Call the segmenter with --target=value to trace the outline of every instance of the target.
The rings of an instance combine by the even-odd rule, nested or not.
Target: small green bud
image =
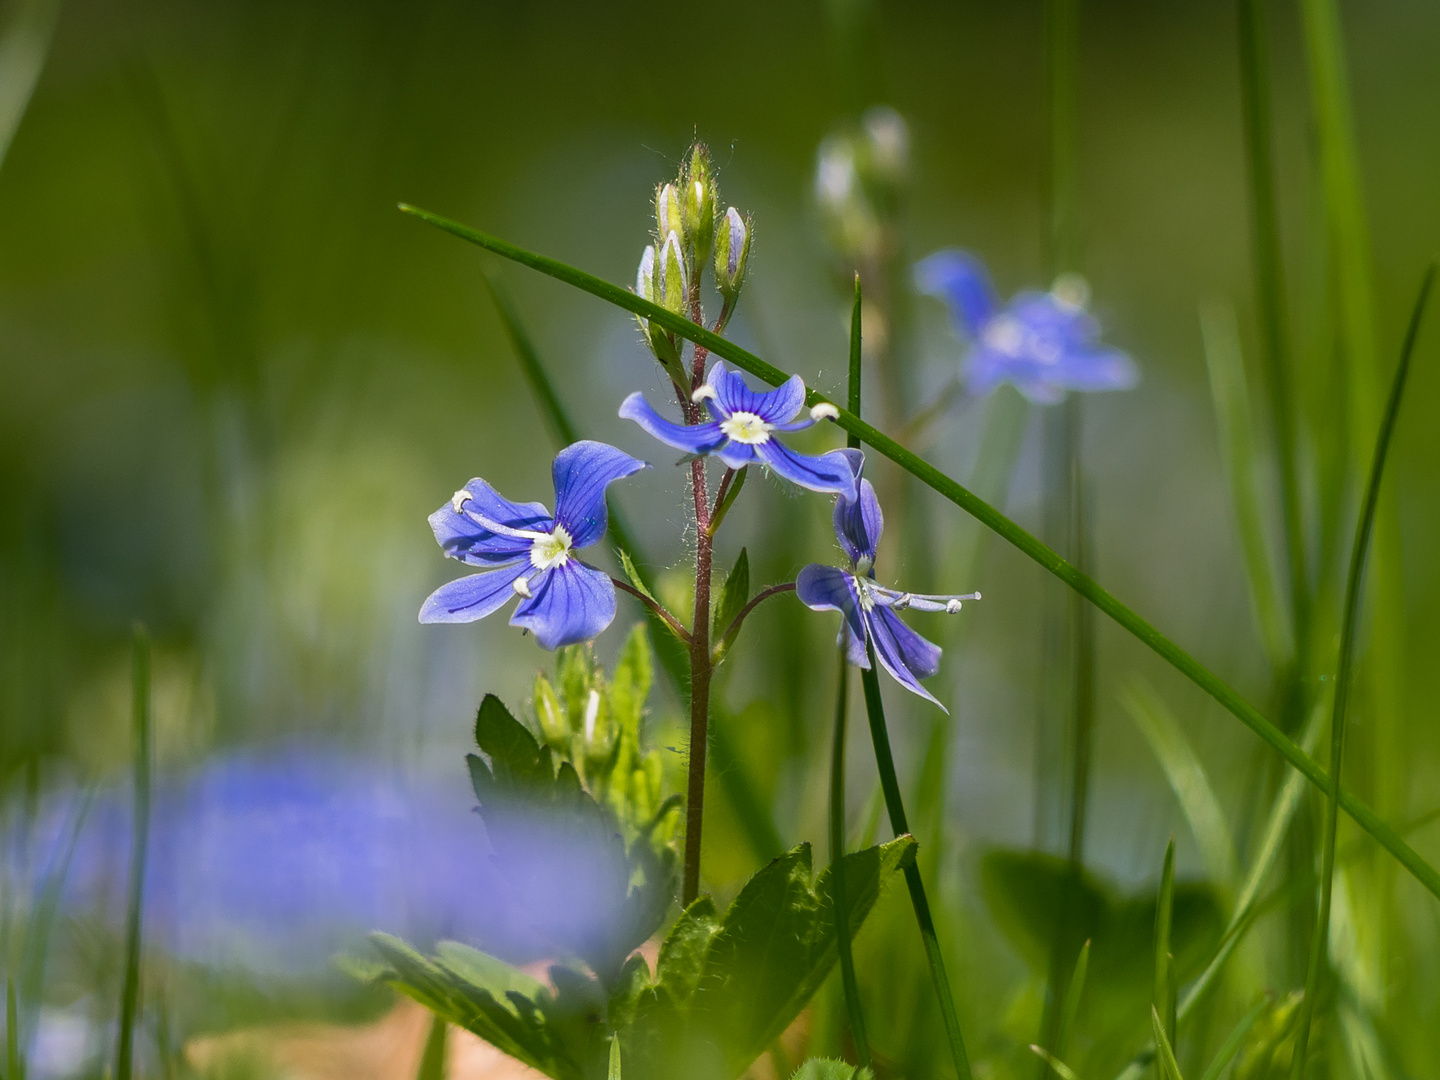
[[[685,262],[679,235],[676,231],[670,231],[666,238],[663,247],[656,257],[654,285],[654,301],[676,314],[683,315],[687,314],[688,282]]]
[[[741,216],[734,207],[729,207],[715,232],[715,274],[717,286],[728,304],[733,304],[743,285],[746,271],[751,235],[751,222]]]
[[[694,245],[693,266],[700,267],[708,260],[714,232],[716,190],[708,150],[702,143],[695,143],[683,176],[683,190],[682,194],[684,235]]]
[[[667,183],[658,188],[655,202],[656,218],[658,228],[657,235],[662,244],[669,235],[673,233],[683,240],[686,234],[681,197],[675,183]]]

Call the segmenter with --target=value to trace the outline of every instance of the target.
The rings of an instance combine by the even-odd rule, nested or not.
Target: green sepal
[[[714,610],[712,640],[720,644],[725,633],[748,601],[750,596],[750,580],[747,548],[742,547],[730,573],[726,578]]]

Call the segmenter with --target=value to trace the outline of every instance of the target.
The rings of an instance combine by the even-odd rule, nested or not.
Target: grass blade
[[[23,0],[10,15],[10,24],[0,42],[0,165],[2,165],[32,97],[47,58],[60,10],[60,0]]]
[[[564,447],[581,439],[544,368],[533,342],[525,328],[503,283],[490,274],[482,272],[482,276],[523,372],[545,420],[558,444]]]
[[[829,800],[829,837],[832,877],[832,889],[837,921],[837,947],[843,990],[858,1062],[864,1068],[870,1068],[871,1058],[856,976],[850,932],[850,916],[844,881],[845,831],[845,739],[848,704],[849,667],[843,645],[838,654],[838,675],[832,749]]]
[[[1200,1080],[1218,1080],[1224,1070],[1239,1051],[1249,1033],[1270,1005],[1273,999],[1271,995],[1265,993],[1234,1027],[1202,1076]]]
[[[836,423],[960,508],[1084,597],[1215,700],[1248,727],[1318,789],[1326,790],[1326,771],[1236,691],[1127,605],[1007,516],[935,467],[850,411],[839,408]],[[640,314],[776,387],[790,376],[749,351],[622,288],[563,263],[418,208],[401,204],[401,209],[453,235],[559,280],[632,313]],[[1339,805],[1428,891],[1440,900],[1440,872],[1429,864],[1365,803],[1342,787]],[[806,397],[806,406],[832,402],[811,390]]]
[[[1305,995],[1302,1002],[1290,1075],[1293,1080],[1303,1077],[1309,1035],[1321,973],[1327,963],[1341,779],[1346,730],[1346,718],[1359,616],[1360,592],[1379,499],[1381,483],[1410,368],[1414,347],[1438,266],[1433,263],[1427,268],[1409,323],[1379,431],[1356,530],[1347,577],[1331,725],[1331,760],[1328,810],[1324,820],[1320,904],[1308,964]]]
[[[1294,412],[1290,381],[1287,315],[1279,223],[1274,176],[1267,31],[1264,0],[1238,0],[1241,89],[1252,227],[1251,231],[1256,303],[1262,330],[1262,352],[1281,487],[1285,545],[1289,574],[1297,670],[1304,672],[1303,653],[1307,648],[1310,599]],[[1233,433],[1249,441],[1248,418],[1237,417]],[[1240,377],[1233,389],[1245,393],[1237,342],[1234,373]],[[1252,581],[1252,595],[1267,602],[1276,595],[1272,590],[1261,595],[1259,578]],[[1223,424],[1220,389],[1216,384],[1216,367],[1211,365],[1211,378]],[[1254,541],[1245,537],[1246,523],[1237,504],[1237,518],[1247,550]],[[1232,477],[1232,497],[1238,502],[1242,496],[1237,475]],[[1269,570],[1268,552],[1265,548],[1264,569]],[[1207,361],[1211,349],[1207,332]],[[1259,518],[1249,528],[1259,527]]]
[[[1196,840],[1210,876],[1227,890],[1233,889],[1238,876],[1237,861],[1226,819],[1204,769],[1194,752],[1179,723],[1153,688],[1136,677],[1122,689],[1122,701],[1159,762]]]
[[[1252,607],[1271,666],[1280,671],[1291,665],[1293,647],[1282,611],[1256,473],[1258,456],[1253,439],[1253,421],[1234,313],[1228,306],[1202,306],[1200,317],[1205,354],[1220,437],[1220,447],[1245,565]],[[1303,576],[1291,586],[1309,592]],[[1303,558],[1303,554],[1290,553],[1291,566]],[[1282,489],[1289,484],[1282,466]]]
[[[138,625],[134,631],[132,685],[134,815],[126,923],[125,953],[115,1080],[130,1080],[132,1074],[134,1033],[139,1011],[144,880],[146,872],[151,795],[150,698],[150,644],[146,631]]]
[[[618,1037],[612,1037],[610,1046],[607,1076],[607,1080],[622,1080],[621,1055],[620,1041]]]
[[[1161,1048],[1160,1063],[1157,1067],[1157,1080],[1168,1080],[1164,1067],[1164,1050],[1168,1044],[1165,1040],[1167,1036],[1173,1039],[1175,1020],[1173,1004],[1175,994],[1171,942],[1174,888],[1174,839],[1172,835],[1167,845],[1157,903],[1154,948],[1154,970],[1152,1000],[1152,1014],[1156,1018],[1157,1046]],[[1161,1023],[1162,1010],[1164,1018],[1163,1027]]]
[[[1029,1049],[1040,1058],[1062,1080],[1080,1080],[1077,1074],[1067,1065],[1057,1057],[1036,1044],[1032,1044]]]
[[[904,870],[905,880],[924,945],[958,1080],[971,1080],[971,1072],[938,939],[917,861],[912,861]],[[869,668],[861,671],[868,719],[882,788],[894,835],[898,837],[909,832],[891,749],[877,674],[878,666],[872,644],[869,648]]]
[[[1059,1029],[1054,1049],[1057,1056],[1062,1056],[1066,1053],[1070,1039],[1073,1034],[1088,973],[1091,943],[1088,939],[1081,949],[1073,968],[1070,982],[1061,1008]]]
[[[1173,1049],[1158,1011],[1153,1005],[1151,1011],[1152,1028],[1157,1047],[1157,1069],[1160,1080],[1183,1080]]]

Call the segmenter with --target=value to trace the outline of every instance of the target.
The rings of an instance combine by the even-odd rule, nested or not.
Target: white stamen
[[[720,423],[721,431],[734,442],[751,445],[759,445],[770,441],[773,426],[754,413],[743,411],[736,411]]]
[[[536,569],[541,571],[565,566],[569,559],[573,540],[569,532],[562,526],[557,523],[551,533],[538,535],[532,544],[530,552],[531,563]]]
[[[957,598],[948,601],[945,608],[946,614],[954,614],[959,613],[962,609],[962,602]]]
[[[717,399],[717,392],[713,386],[706,382],[696,389],[692,394],[692,402],[697,404],[706,399]]]
[[[838,408],[833,404],[826,402],[821,402],[813,407],[810,411],[811,419],[817,421],[824,419],[834,420],[838,419],[839,413]]]
[[[529,599],[533,595],[526,578],[522,577],[518,577],[512,581],[512,587],[515,593],[524,598]]]
[[[454,493],[451,500],[452,509],[454,513],[459,514],[464,503],[472,498],[471,493],[466,489],[462,488]]]

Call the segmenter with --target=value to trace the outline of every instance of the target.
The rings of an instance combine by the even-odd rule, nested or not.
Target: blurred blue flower
[[[967,391],[978,396],[987,395],[1003,382],[1011,382],[1026,398],[1040,405],[1062,401],[1069,391],[1129,390],[1140,378],[1136,365],[1124,352],[1101,345],[1098,322],[1086,310],[1088,291],[1082,278],[1065,274],[1049,292],[1024,291],[1002,306],[982,262],[968,253],[954,249],[937,252],[914,266],[916,289],[946,301],[959,333],[971,343],[963,366]]]
[[[487,570],[450,582],[436,590],[425,602],[418,617],[422,623],[472,622],[495,612],[514,595],[522,598],[509,623],[533,631],[542,647],[550,649],[593,639],[612,622],[616,609],[614,586],[608,574],[579,561],[574,552],[599,542],[608,524],[604,492],[610,483],[649,466],[608,444],[582,440],[562,450],[555,458],[552,471],[557,504],[553,516],[541,503],[512,503],[501,496],[484,479],[474,478],[428,520],[446,556]]]
[[[807,389],[798,374],[773,391],[752,391],[738,374],[730,372],[720,360],[711,367],[707,380],[694,394],[695,402],[704,401],[714,420],[694,425],[675,424],[659,415],[637,391],[622,402],[619,415],[636,423],[659,441],[692,455],[715,455],[733,470],[758,463],[796,484],[813,491],[842,493],[855,498],[855,477],[847,460],[836,450],[817,456],[797,454],[773,436],[807,429],[823,418],[833,418],[838,414],[832,405],[818,404],[804,419],[794,420],[803,408]]]
[[[859,477],[864,457],[856,450],[844,450],[856,476],[858,496],[851,499],[842,494],[837,500],[834,513],[835,534],[851,563],[849,570],[811,563],[802,569],[796,579],[796,596],[812,610],[837,610],[843,615],[839,638],[850,663],[867,670],[870,666],[867,643],[871,644],[882,667],[905,688],[945,709],[919,682],[937,672],[942,649],[905,626],[895,612],[909,608],[923,611],[959,613],[964,599],[979,599],[981,594],[953,595],[914,594],[886,588],[876,583],[873,565],[883,526],[883,515],[871,482]]]

